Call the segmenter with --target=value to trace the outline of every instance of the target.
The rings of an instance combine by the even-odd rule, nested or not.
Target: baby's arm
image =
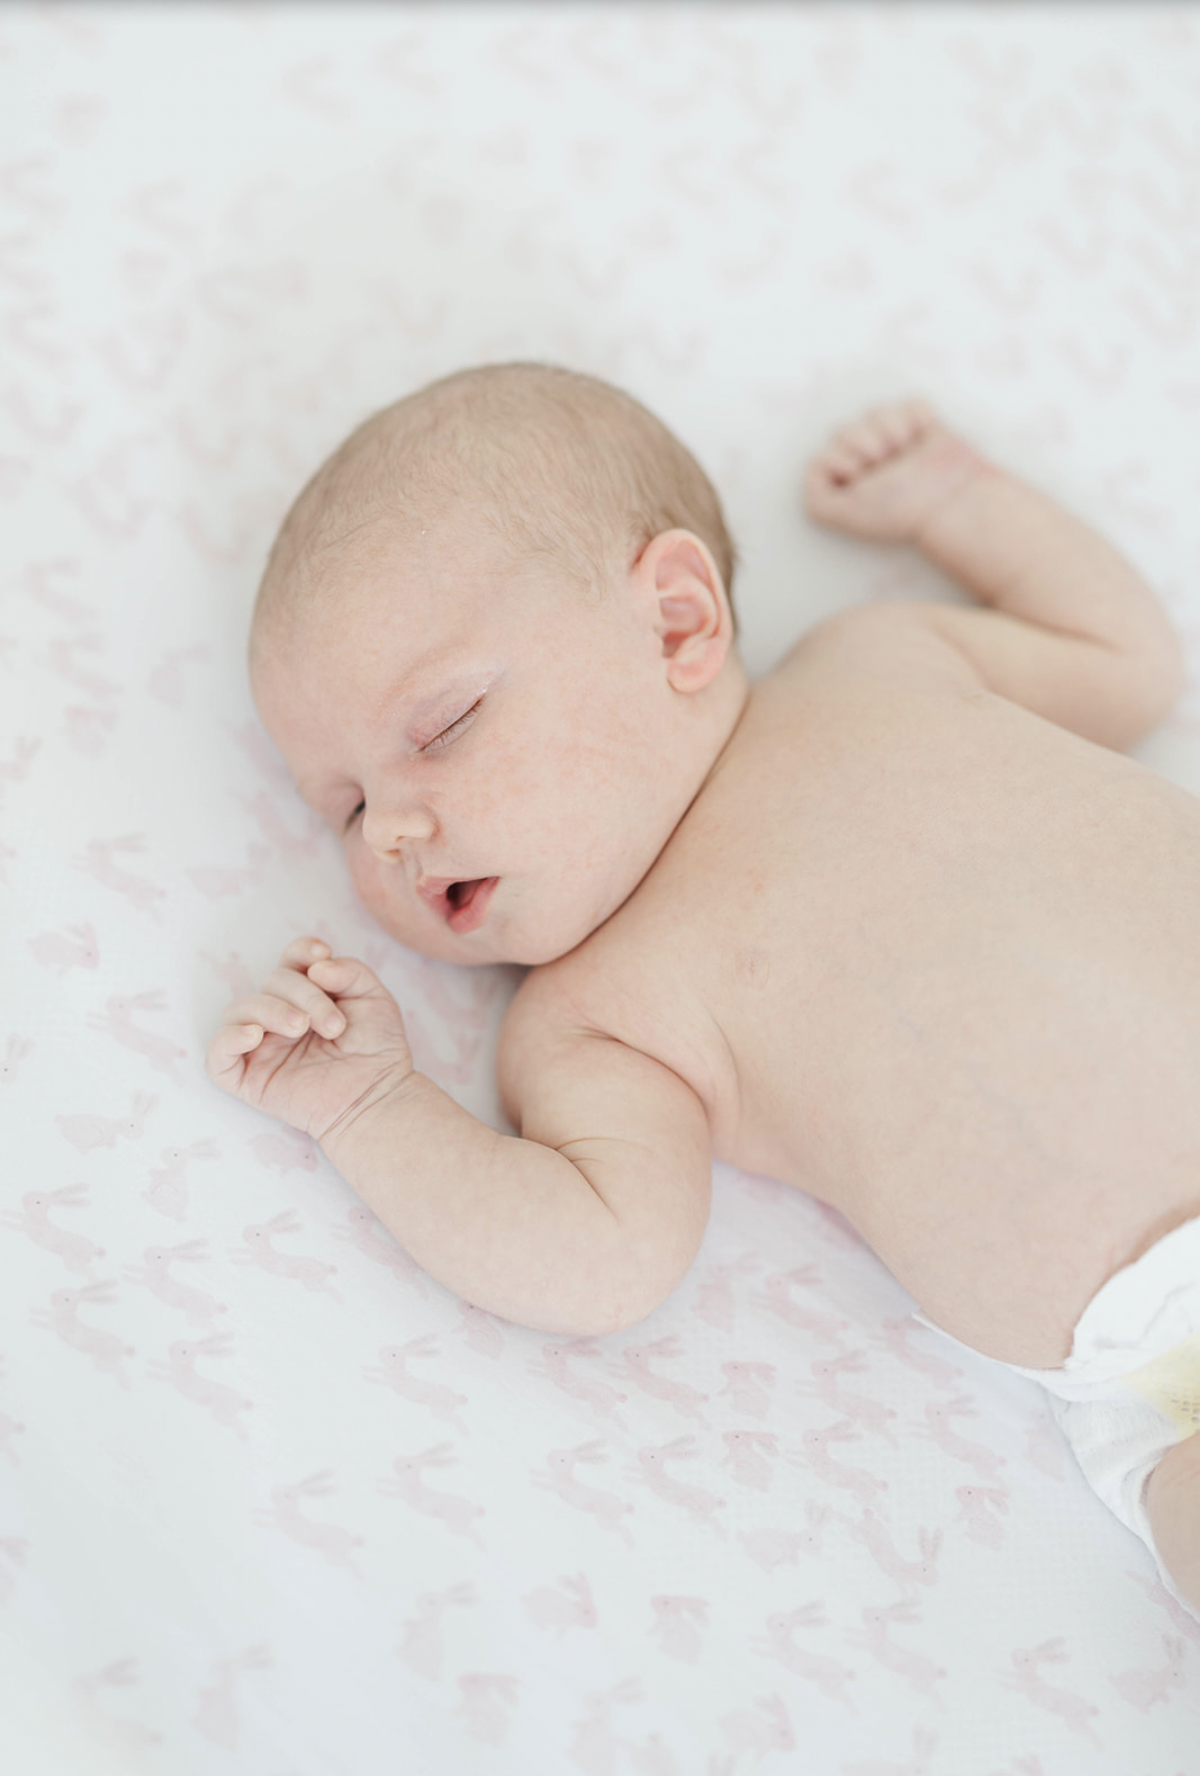
[[[1183,688],[1180,644],[1154,593],[1115,548],[1049,498],[988,462],[917,401],[878,410],[842,430],[810,467],[806,487],[808,510],[819,521],[874,539],[910,541],[990,610],[929,604],[921,607],[922,617],[972,662],[985,686],[1095,741],[1118,748],[1131,745],[1159,721]]]
[[[667,1297],[691,1265],[707,1224],[711,1183],[710,1139],[705,1111],[693,1092],[671,1071],[622,1044],[516,1012],[501,1048],[501,1078],[507,1104],[525,1138],[498,1135],[413,1067],[396,1002],[361,961],[334,957],[314,938],[292,944],[262,993],[231,1006],[209,1053],[209,1076],[235,1094],[313,1134],[335,1166],[407,1251],[436,1279],[474,1304],[522,1325],[564,1333],[605,1333],[636,1323]],[[298,1011],[305,1026],[298,1032],[287,1023]]]

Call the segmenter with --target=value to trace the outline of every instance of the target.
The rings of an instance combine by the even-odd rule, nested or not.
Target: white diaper
[[[1178,1227],[1105,1283],[1087,1306],[1076,1327],[1071,1353],[1062,1368],[1042,1370],[1006,1365],[1046,1387],[1055,1414],[1089,1483],[1106,1505],[1151,1548],[1166,1587],[1182,1603],[1154,1545],[1144,1501],[1146,1482],[1168,1448],[1200,1431],[1200,1217]]]

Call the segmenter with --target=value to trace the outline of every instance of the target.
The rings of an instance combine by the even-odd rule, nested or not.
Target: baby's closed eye
[[[447,725],[441,728],[428,740],[418,745],[416,749],[419,754],[424,756],[448,746],[462,734],[472,724],[485,699],[481,695],[472,705]],[[347,834],[366,810],[365,798],[359,800],[346,817],[341,828],[343,835]]]
[[[419,748],[424,755],[450,744],[470,724],[482,705],[483,699],[481,696],[473,705]]]

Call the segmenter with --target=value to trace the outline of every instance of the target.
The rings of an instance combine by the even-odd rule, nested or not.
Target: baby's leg
[[[1145,1493],[1146,1511],[1157,1550],[1179,1591],[1200,1615],[1200,1433],[1196,1433],[1170,1448],[1152,1472]]]

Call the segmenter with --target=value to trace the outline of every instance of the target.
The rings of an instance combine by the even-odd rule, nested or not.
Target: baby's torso
[[[1200,803],[1131,761],[1091,745],[957,678],[939,642],[915,634],[899,661],[842,639],[820,630],[759,687],[717,768],[637,894],[578,951],[538,975],[538,1008],[614,1036],[672,1067],[706,1103],[716,1156],[738,1167],[788,1180],[839,1208],[937,1323],[985,1353],[1038,1368],[1063,1361],[1080,1311],[1105,1278],[1200,1203]]]

